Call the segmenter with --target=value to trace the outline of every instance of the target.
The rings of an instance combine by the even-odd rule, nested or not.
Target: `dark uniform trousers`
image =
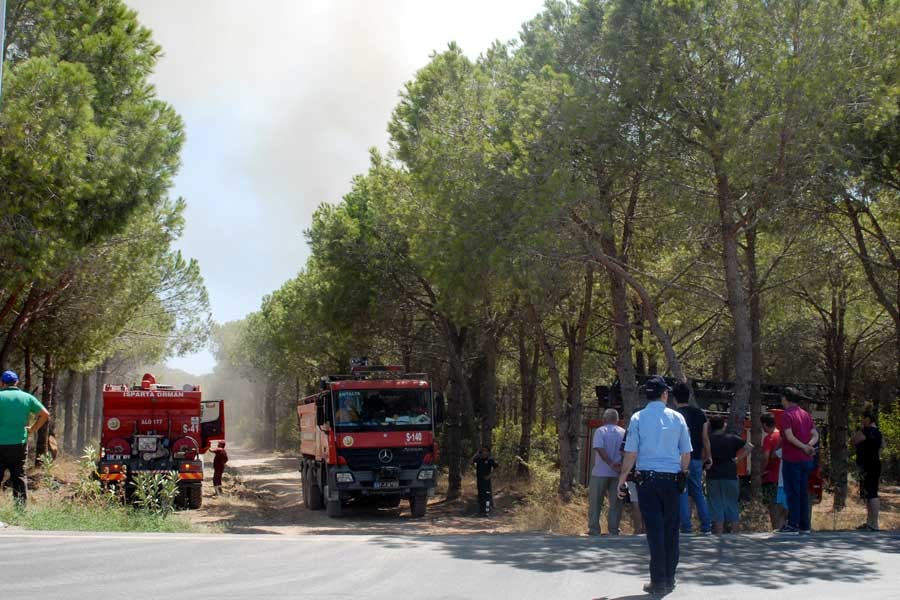
[[[674,580],[676,569],[679,559],[680,494],[676,480],[650,479],[638,484],[638,498],[640,510],[644,520],[647,540],[650,552],[650,570],[652,583],[661,585]]]
[[[27,455],[27,444],[13,444],[11,445],[0,445],[0,481],[7,469],[10,473],[10,482],[12,486],[14,499],[23,504],[27,501],[27,483],[25,470],[25,466]]]
[[[476,481],[477,485],[478,505],[478,510],[480,514],[487,514],[491,512],[492,506],[492,487],[490,479],[477,478]]]

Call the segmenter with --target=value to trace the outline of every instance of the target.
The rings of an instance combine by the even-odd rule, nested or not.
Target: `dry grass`
[[[538,469],[532,481],[510,480],[494,480],[494,494],[497,511],[497,524],[503,531],[520,532],[534,532],[573,535],[584,535],[588,529],[587,518],[589,505],[586,488],[578,488],[572,500],[565,504],[556,493],[558,474],[549,469]],[[827,492],[822,502],[813,507],[813,530],[818,531],[850,531],[866,521],[866,506],[855,497],[848,498],[846,509],[836,513],[832,510],[833,497]],[[880,492],[882,497],[879,524],[882,530],[900,530],[900,488],[887,487]],[[741,532],[770,532],[771,528],[767,508],[758,502],[742,505]],[[622,534],[632,534],[631,509],[627,506],[623,512],[620,530]],[[606,505],[600,520],[602,529],[606,529]],[[474,490],[474,481],[467,482],[463,489]],[[693,528],[699,530],[698,523]]]
[[[866,507],[857,497],[848,497],[847,504],[843,511],[838,512],[832,511],[833,499],[832,494],[826,493],[822,502],[813,508],[812,523],[814,531],[842,531],[853,530],[861,524],[866,522]],[[879,519],[879,528],[883,530],[900,530],[900,494],[897,493],[897,489],[888,487],[880,492],[881,500],[881,509]]]

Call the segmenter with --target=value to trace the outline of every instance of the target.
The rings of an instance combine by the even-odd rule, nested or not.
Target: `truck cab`
[[[325,508],[330,517],[340,516],[344,505],[354,499],[372,498],[384,506],[396,506],[407,498],[413,517],[423,517],[427,509],[427,498],[434,495],[437,473],[437,444],[435,438],[435,426],[442,419],[443,407],[440,396],[435,397],[426,374],[403,373],[402,367],[354,367],[349,375],[334,375],[323,378],[321,391],[300,400],[297,407],[299,424],[301,457],[299,466],[303,499],[306,506],[314,510]]]

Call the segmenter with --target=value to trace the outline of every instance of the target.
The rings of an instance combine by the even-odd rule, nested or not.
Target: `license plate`
[[[395,480],[388,480],[386,481],[376,481],[372,484],[374,488],[399,488],[399,481]]]

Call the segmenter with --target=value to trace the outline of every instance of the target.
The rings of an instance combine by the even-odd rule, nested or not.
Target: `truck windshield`
[[[388,430],[394,429],[403,430],[428,430],[431,426],[430,390],[399,389],[353,390],[341,390],[336,394],[334,410],[335,425],[341,429],[365,430],[369,429]]]

